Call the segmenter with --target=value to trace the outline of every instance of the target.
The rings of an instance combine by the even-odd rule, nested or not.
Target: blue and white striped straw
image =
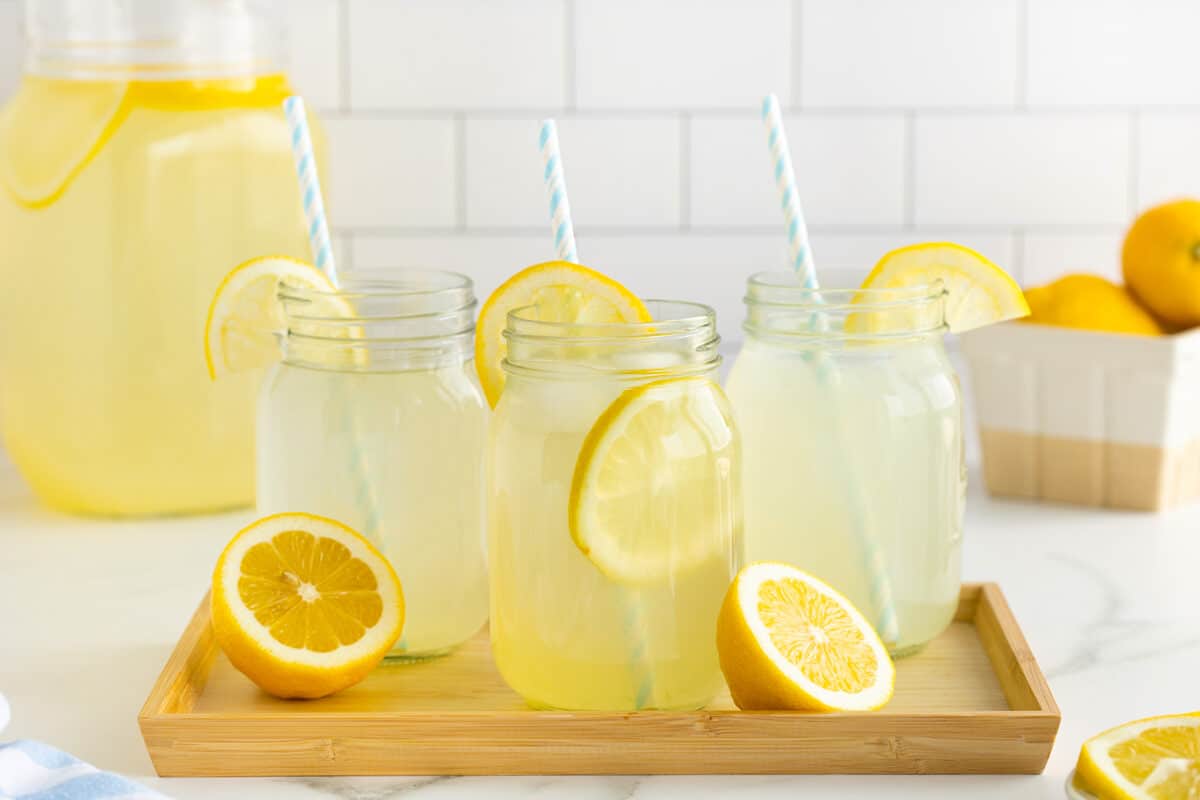
[[[766,128],[774,177],[780,196],[781,208],[784,215],[788,236],[789,251],[793,268],[800,274],[804,288],[813,289],[818,288],[816,272],[803,213],[778,99],[773,93],[764,98],[762,106],[762,118]]]
[[[339,285],[338,277],[313,148],[303,99],[299,96],[290,96],[282,103],[290,128],[290,137],[302,199],[302,203],[315,265],[324,272],[335,286]]]
[[[290,96],[282,103],[290,126],[290,135],[312,254],[316,266],[323,271],[335,287],[340,286],[314,153],[303,100],[298,96]],[[355,484],[355,504],[363,516],[362,534],[375,543],[381,544],[377,535],[379,527],[379,504],[372,478],[372,469],[363,443],[364,437],[358,417],[353,411],[349,398],[344,397],[344,389],[338,389],[337,404],[342,407],[346,425],[352,442],[351,469]],[[335,387],[344,387],[345,380],[337,377]]]
[[[578,264],[578,257],[555,121],[551,118],[542,122],[539,137],[539,145],[543,166],[543,177],[549,204],[550,217],[557,256],[559,260]]]
[[[804,287],[815,292],[820,287],[812,254],[778,99],[773,93],[763,99],[762,111],[775,179],[787,228],[791,259]],[[844,477],[848,494],[847,502],[864,567],[869,581],[869,591],[877,632],[886,644],[895,645],[899,638],[899,622],[885,556],[880,545],[871,534],[865,516],[865,501],[847,464]],[[823,358],[818,371],[826,380],[837,381],[837,375]],[[825,314],[813,315],[813,326],[821,330],[826,328]],[[816,303],[822,302],[820,294],[813,294]]]

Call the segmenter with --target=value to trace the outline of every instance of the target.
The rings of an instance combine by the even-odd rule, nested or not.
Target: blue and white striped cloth
[[[19,740],[0,744],[0,800],[166,800],[164,796],[116,774],[104,772],[60,750],[32,740]]]

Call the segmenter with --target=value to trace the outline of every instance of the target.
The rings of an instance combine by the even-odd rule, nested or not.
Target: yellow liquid
[[[388,559],[401,581],[406,607],[404,629],[392,655],[414,658],[441,654],[476,634],[488,615],[487,567],[484,540],[484,454],[488,412],[471,362],[442,368],[389,372],[342,372],[283,363],[266,378],[260,398],[258,435],[258,507],[261,514],[301,510],[335,519],[368,536]]]
[[[722,685],[715,646],[715,625],[719,606],[741,559],[741,527],[695,533],[726,544],[695,566],[651,584],[630,587],[610,580],[575,546],[568,528],[568,495],[580,446],[593,423],[629,383],[569,380],[532,380],[511,374],[493,416],[489,457],[489,554],[491,562],[491,633],[494,658],[508,684],[534,706],[571,709],[701,708]],[[735,470],[733,435],[729,444],[714,454],[718,464]],[[735,478],[720,485],[729,507],[737,506]]]
[[[847,596],[871,621],[880,619],[872,600],[872,578],[867,566],[867,548],[880,551],[898,621],[899,639],[890,646],[895,653],[912,652],[942,631],[950,622],[958,603],[965,485],[959,386],[940,341],[854,347],[810,358],[804,353],[750,339],[738,356],[727,385],[742,435],[747,558],[786,562],[817,575]]]
[[[270,253],[309,257],[286,124],[279,104],[289,91],[282,76],[230,80],[115,83],[28,78],[0,118],[0,256],[5,288],[0,295],[0,420],[9,453],[43,502],[64,510],[103,515],[182,513],[248,505],[253,499],[253,405],[259,374],[243,374],[212,382],[204,369],[203,332],[208,304],[222,277],[242,260]]]

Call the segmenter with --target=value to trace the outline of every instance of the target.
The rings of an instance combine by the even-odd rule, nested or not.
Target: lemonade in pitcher
[[[173,0],[96,0],[88,5],[59,0],[28,0],[29,59],[21,87],[0,114],[0,258],[7,287],[0,299],[0,417],[8,452],[41,499],[57,508],[89,514],[126,515],[192,512],[246,505],[253,500],[253,407],[258,375],[245,373],[214,384],[205,372],[202,331],[209,298],[230,266],[265,252],[304,255],[308,250],[281,101],[291,90],[273,63],[279,22],[259,5]]]
[[[715,646],[716,619],[721,600],[741,561],[739,443],[726,399],[713,380],[720,361],[712,309],[687,303],[641,302],[620,290],[611,298],[589,298],[591,276],[570,265],[542,268],[550,285],[534,293],[542,304],[508,313],[502,340],[491,327],[494,317],[486,307],[480,318],[484,385],[497,400],[489,450],[489,551],[491,575],[491,635],[495,662],[506,681],[533,706],[570,709],[677,709],[702,707],[722,685]],[[502,341],[507,353],[501,357],[489,344]],[[522,274],[536,283],[539,267]]]

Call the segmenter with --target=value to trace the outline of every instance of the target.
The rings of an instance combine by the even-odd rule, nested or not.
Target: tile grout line
[[[797,110],[803,108],[802,80],[801,39],[803,31],[803,12],[804,0],[793,0],[790,6],[791,16],[791,23],[789,27],[788,70],[788,76],[792,82],[789,97],[791,107]]]
[[[1028,103],[1029,15],[1029,0],[1019,0],[1017,10],[1018,17],[1017,22],[1016,61],[1015,91],[1014,104],[1016,109],[1020,111],[1028,110]]]
[[[691,115],[687,112],[682,112],[679,116],[679,219],[680,229],[685,231],[691,229]]]
[[[574,112],[577,108],[577,74],[576,51],[576,11],[575,0],[563,0],[563,16],[564,20],[563,43],[563,65],[564,85],[563,106],[564,110]]]
[[[910,110],[904,114],[903,168],[902,223],[906,229],[911,230],[916,229],[916,146],[915,135],[916,113]]]
[[[567,109],[549,106],[521,108],[471,108],[459,106],[442,107],[329,109],[325,116],[333,119],[396,120],[446,119],[461,114],[480,120],[531,120],[557,115],[561,118],[588,120],[664,120],[677,119],[679,114],[686,113],[693,118],[757,120],[760,116],[746,106],[738,108],[693,107],[670,109],[626,108]],[[1114,116],[1145,112],[1190,115],[1200,112],[1200,104],[1178,105],[1049,106],[1018,109],[1011,107],[898,107],[875,106],[869,107],[809,107],[802,110],[791,109],[786,113],[808,118],[853,119],[867,117],[902,117],[908,114],[937,118],[976,118],[983,119],[1007,116],[1064,117]]]
[[[349,114],[351,110],[351,59],[350,10],[349,6],[350,0],[338,0],[338,38],[340,50],[338,57],[338,88],[340,96],[338,106],[340,112]]]
[[[1012,277],[1020,284],[1024,285],[1025,257],[1024,258],[1026,231],[1021,228],[1017,228],[1013,230],[1011,238],[1013,248],[1012,255]]]
[[[1128,215],[1130,219],[1138,212],[1140,201],[1139,191],[1140,173],[1140,154],[1141,112],[1133,111],[1129,117],[1129,142],[1127,188]]]
[[[1093,235],[1110,234],[1121,228],[1113,225],[1050,224],[1034,225],[1013,223],[1009,224],[928,224],[907,228],[901,225],[814,225],[809,229],[815,236],[845,237],[878,236],[905,236],[916,231],[938,236],[1012,236],[1018,229],[1022,234],[1063,235]],[[542,226],[468,226],[463,229],[452,226],[364,226],[356,225],[337,229],[339,234],[353,234],[363,237],[385,237],[406,238],[421,237],[508,238],[545,237]],[[641,226],[600,225],[596,226],[581,226],[580,230],[590,236],[619,238],[624,237],[714,237],[745,238],[777,236],[777,226],[723,226],[694,224],[686,229],[671,225]]]
[[[459,113],[454,116],[454,127],[455,149],[454,158],[456,167],[455,186],[455,208],[456,228],[461,232],[467,229],[467,188],[466,137],[466,123],[465,114]]]

